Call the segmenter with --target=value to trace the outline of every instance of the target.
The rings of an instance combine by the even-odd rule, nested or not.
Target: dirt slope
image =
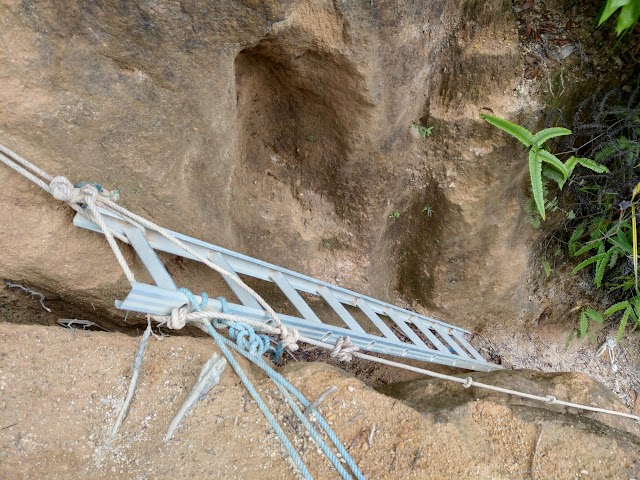
[[[167,425],[194,382],[204,361],[215,351],[211,340],[170,337],[160,341],[151,338],[135,400],[118,438],[109,442],[108,435],[126,392],[137,339],[118,334],[72,331],[57,328],[0,323],[0,477],[5,478],[107,478],[134,479],[157,478],[268,479],[295,478],[279,443],[231,369],[224,373],[221,383],[193,410],[170,443],[162,444]],[[489,395],[440,382],[419,381],[388,388],[400,400],[378,393],[344,372],[322,363],[297,363],[285,368],[285,375],[312,400],[335,384],[338,390],[323,402],[321,410],[369,479],[413,478],[417,479],[466,478],[529,479],[532,471],[536,479],[631,479],[640,475],[640,442],[637,436],[639,427],[624,421],[603,422],[597,415],[578,416],[562,409]],[[519,374],[484,376],[485,380],[541,390],[578,401],[622,409],[616,398],[584,375]],[[295,444],[305,451],[304,458],[317,479],[328,479],[337,477],[309,440],[297,435]],[[253,369],[247,369],[291,436],[292,417],[278,403],[275,388]]]

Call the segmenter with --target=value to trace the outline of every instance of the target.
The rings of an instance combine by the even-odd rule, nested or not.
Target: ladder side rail
[[[343,328],[325,324],[310,323],[300,318],[279,314],[283,323],[297,329],[304,335],[317,340],[331,343],[341,336],[349,336],[354,343],[362,350],[448,365],[475,370],[495,369],[499,367],[483,362],[462,358],[458,355],[425,348],[419,348],[408,343],[398,342]],[[123,302],[117,302],[116,307],[127,310],[158,315],[168,315],[173,308],[187,303],[187,298],[182,292],[169,290],[133,281],[131,292]],[[267,312],[228,302],[227,307],[227,313],[243,316],[268,323],[270,318]],[[220,301],[214,299],[210,299],[206,309],[213,311],[221,311],[222,305]],[[201,301],[201,297],[195,295],[197,302]]]

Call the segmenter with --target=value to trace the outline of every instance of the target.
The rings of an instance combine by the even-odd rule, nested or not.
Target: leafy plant
[[[574,133],[558,142],[557,148],[577,157],[593,157],[596,163],[608,167],[607,171],[594,175],[592,171],[576,169],[567,186],[558,197],[559,205],[574,214],[567,218],[564,226],[569,235],[567,245],[569,255],[579,260],[573,272],[589,268],[593,273],[593,281],[595,288],[607,289],[614,304],[597,315],[592,308],[584,308],[580,314],[578,337],[585,337],[590,322],[602,323],[608,320],[619,320],[618,341],[622,336],[629,323],[635,329],[640,327],[640,292],[638,288],[637,233],[637,205],[640,200],[640,109],[640,87],[629,94],[616,89],[601,95],[594,95],[584,100],[577,108],[571,126]],[[561,115],[555,120],[566,124]]]
[[[433,209],[431,206],[427,205],[422,208],[421,213],[425,213],[426,212],[428,217],[432,217],[433,213]]]
[[[633,29],[640,18],[640,0],[607,0],[599,19],[598,26],[600,26],[605,22],[619,9],[620,11],[617,18],[616,27],[616,34],[619,36],[624,34]]]
[[[547,278],[551,275],[552,271],[551,265],[547,258],[543,256],[541,259],[541,263],[543,267],[545,274]]]
[[[435,127],[426,127],[422,125],[417,124],[413,124],[413,127],[417,129],[423,141],[429,136],[431,135],[434,128]]]
[[[400,217],[400,212],[396,210],[392,212],[387,216],[392,219],[396,219]]]
[[[600,173],[607,172],[607,168],[589,159],[572,156],[564,163],[548,150],[544,148],[544,144],[549,140],[556,137],[570,135],[572,130],[561,127],[552,127],[543,129],[535,134],[521,126],[488,114],[480,114],[485,121],[511,135],[521,142],[528,151],[529,165],[529,171],[531,182],[531,188],[536,208],[544,221],[546,217],[545,208],[545,191],[543,177],[556,183],[561,190],[575,168],[578,164]]]

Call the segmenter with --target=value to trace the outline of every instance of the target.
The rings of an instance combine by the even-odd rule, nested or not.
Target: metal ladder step
[[[243,275],[273,283],[278,287],[300,316],[277,313],[284,324],[298,329],[302,335],[333,344],[339,336],[348,336],[362,350],[480,371],[490,371],[500,369],[498,365],[488,363],[465,339],[466,330],[312,278],[175,232],[170,233],[202,256],[236,276]],[[187,297],[179,291],[155,251],[164,252],[190,259],[197,260],[157,232],[147,229],[144,233],[111,212],[101,211],[108,228],[127,238],[151,276],[156,285],[133,282],[131,290],[123,302],[115,302],[119,309],[158,315],[169,315],[172,310],[187,303]],[[268,323],[270,317],[255,299],[235,283],[223,277],[241,304],[227,303],[228,312]],[[344,323],[344,327],[326,324],[304,299],[301,293],[322,298]],[[73,220],[76,226],[101,233],[101,228],[80,214]],[[376,333],[369,333],[345,307],[356,308],[369,322]],[[206,310],[221,311],[222,306],[218,300],[209,300]]]

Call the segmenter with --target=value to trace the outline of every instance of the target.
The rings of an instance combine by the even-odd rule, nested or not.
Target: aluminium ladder
[[[396,356],[478,371],[489,371],[501,369],[498,365],[489,363],[467,342],[465,330],[413,312],[217,246],[177,233],[170,233],[213,263],[235,275],[240,274],[273,283],[279,288],[300,316],[294,316],[277,313],[284,325],[298,329],[301,334],[316,340],[331,343],[341,336],[348,336],[360,350]],[[116,307],[123,310],[155,315],[169,316],[172,310],[188,303],[186,295],[180,292],[155,251],[161,251],[193,260],[192,256],[153,230],[147,229],[144,233],[114,214],[101,209],[104,221],[112,231],[126,238],[150,273],[155,285],[131,282],[131,290],[124,301],[116,301]],[[241,304],[228,303],[225,312],[267,322],[272,319],[255,299],[233,282],[222,276]],[[340,327],[323,322],[304,299],[300,292],[322,298],[346,326]],[[101,233],[100,227],[82,215],[76,214],[73,225]],[[367,326],[370,333],[345,307],[358,309],[371,324]],[[206,310],[222,311],[222,302],[210,298]]]

